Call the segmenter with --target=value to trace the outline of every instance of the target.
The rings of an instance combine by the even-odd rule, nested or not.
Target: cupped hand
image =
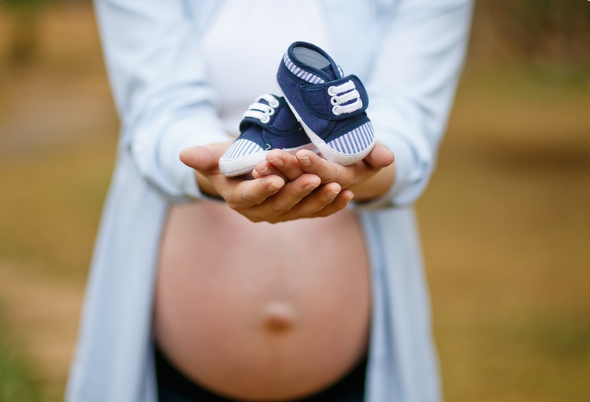
[[[224,199],[230,207],[254,222],[264,221],[274,223],[304,218],[328,216],[346,207],[352,198],[354,193],[348,191],[343,191],[339,183],[332,183],[319,187],[322,181],[316,174],[304,173],[288,183],[278,175],[268,175],[253,179],[245,176],[235,177],[226,177],[219,171],[218,164],[219,158],[231,143],[217,143],[208,145],[189,148],[182,151],[180,155],[181,161],[196,170],[197,181],[202,191],[212,196],[218,196]]]
[[[330,162],[311,151],[307,150],[298,151],[294,156],[280,150],[274,150],[267,154],[266,160],[259,163],[253,172],[253,177],[262,178],[272,176],[279,176],[287,181],[294,180],[305,174],[313,174],[320,177],[322,184],[336,182],[344,189],[351,189],[358,200],[364,200],[376,197],[384,193],[393,183],[395,175],[394,154],[383,145],[378,142],[366,158],[353,164],[346,166]]]

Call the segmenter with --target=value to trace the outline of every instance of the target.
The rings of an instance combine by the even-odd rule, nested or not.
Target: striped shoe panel
[[[289,57],[287,52],[285,53],[283,59],[285,65],[293,74],[302,79],[313,84],[317,84],[324,83],[325,80],[318,76],[314,74],[308,72],[300,68],[293,63]]]
[[[225,160],[229,160],[234,159],[260,152],[264,150],[257,144],[251,141],[242,139],[238,139],[232,143],[232,144],[221,158],[221,159]]]
[[[353,155],[361,153],[371,146],[375,140],[374,131],[371,122],[367,122],[351,131],[327,143],[329,147],[340,153],[348,155]]]

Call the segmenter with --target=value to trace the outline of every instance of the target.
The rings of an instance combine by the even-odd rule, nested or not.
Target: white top
[[[186,147],[229,139],[213,103],[213,93],[203,55],[202,37],[211,27],[221,0],[94,0],[113,94],[122,123],[119,153],[96,244],[81,323],[80,334],[65,398],[70,402],[157,402],[151,333],[153,292],[161,235],[170,203],[198,202],[204,198],[197,185],[193,171],[178,161],[179,151]],[[434,167],[466,49],[472,6],[471,0],[318,0],[327,31],[332,33],[331,56],[347,71],[354,72],[364,83],[370,98],[369,113],[377,138],[395,152],[396,180],[389,192],[371,203],[356,205],[366,242],[371,267],[372,313],[365,402],[435,402],[440,400],[438,369],[431,335],[429,305],[422,267],[420,247],[411,205],[421,194]],[[263,43],[249,38],[235,37],[245,48]],[[277,17],[286,23],[291,19],[281,12]],[[284,5],[296,0],[274,0]]]
[[[331,50],[330,42],[321,8],[318,0],[289,0],[285,1],[269,0],[225,0],[203,36],[204,57],[208,70],[209,83],[213,88],[215,106],[227,132],[237,136],[239,123],[245,110],[259,95],[267,93],[282,95],[276,80],[276,73],[281,59],[289,45],[296,41],[307,41],[319,46],[330,54]],[[243,60],[255,60],[257,63],[244,63]],[[246,38],[247,45],[242,41],[235,38]]]

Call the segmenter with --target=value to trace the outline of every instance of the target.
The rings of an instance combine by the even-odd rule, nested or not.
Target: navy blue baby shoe
[[[295,42],[288,48],[278,69],[277,80],[291,109],[313,143],[327,160],[347,166],[366,157],[375,144],[375,137],[372,125],[365,111],[368,105],[368,97],[365,89],[359,78],[354,75],[344,76],[343,71],[326,52],[314,45],[306,42]]]
[[[219,170],[226,176],[231,177],[251,172],[257,163],[265,158],[266,154],[273,149],[281,149],[292,154],[301,149],[315,149],[283,98],[275,95],[265,94],[256,99],[254,103],[249,106],[248,110],[244,113],[244,117],[240,124],[240,135],[230,146],[219,161]]]

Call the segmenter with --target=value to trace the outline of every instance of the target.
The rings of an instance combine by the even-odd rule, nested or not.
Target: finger
[[[285,181],[281,178],[272,174],[271,176],[252,180],[245,180],[237,182],[233,187],[229,194],[224,197],[230,207],[237,210],[249,208],[262,203],[272,196],[278,193],[285,184]],[[228,181],[235,180],[237,179],[228,179]]]
[[[303,150],[297,152],[295,155],[300,165],[306,172],[314,174],[318,176],[322,179],[322,183],[334,182],[335,181],[346,187],[353,181],[356,169],[356,165],[352,165],[345,167],[322,158],[310,151]]]
[[[271,164],[265,160],[259,161],[252,172],[252,176],[255,178],[260,178],[271,175],[276,175],[283,178],[286,181],[290,181],[281,171],[277,169]]]
[[[294,156],[284,151],[278,150],[273,150],[267,154],[266,159],[274,168],[280,171],[284,177],[291,181],[295,180],[306,172],[302,169],[297,160]]]
[[[313,217],[337,199],[342,189],[338,183],[329,183],[322,186],[306,197],[292,209],[280,216],[280,219],[284,221],[293,220],[304,218]]]
[[[380,169],[388,166],[394,162],[395,157],[392,151],[383,144],[377,143],[371,151],[364,160],[368,165],[376,169]]]
[[[354,196],[353,192],[349,190],[344,190],[338,194],[338,195],[332,202],[311,216],[309,217],[326,217],[331,215],[346,208],[352,200]]]
[[[271,215],[280,215],[289,211],[305,197],[318,187],[321,183],[320,178],[314,175],[305,174],[292,182],[287,183],[276,195],[269,199],[262,205],[260,205],[260,213]]]
[[[221,157],[231,142],[226,142],[222,143],[217,143],[187,148],[180,152],[179,157],[182,162],[188,166],[205,173],[217,170],[219,158]]]

